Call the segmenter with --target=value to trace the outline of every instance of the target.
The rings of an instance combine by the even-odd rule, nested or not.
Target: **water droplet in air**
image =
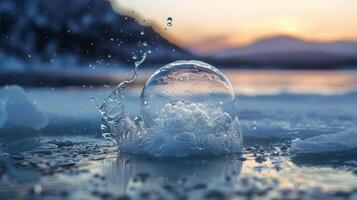
[[[147,42],[143,42],[143,46],[147,46],[148,45]]]
[[[172,25],[172,17],[168,17],[167,20],[167,26],[171,27]]]
[[[140,34],[143,35],[146,33],[143,31],[141,31]]]
[[[134,55],[131,57],[135,60],[138,58],[136,57],[138,56]]]
[[[33,191],[35,194],[41,194],[42,192],[42,186],[38,184],[36,184],[35,186],[34,184]]]
[[[145,60],[147,56],[147,53],[144,53],[141,58],[141,59],[137,61],[133,64],[135,64],[135,67],[137,67],[142,64]]]

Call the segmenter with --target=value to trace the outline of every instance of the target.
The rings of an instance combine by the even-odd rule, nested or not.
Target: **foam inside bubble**
[[[219,71],[215,68],[205,63],[194,61],[179,61],[165,66],[161,68],[151,76],[144,88],[141,97],[142,101],[141,116],[131,117],[127,110],[127,103],[124,97],[125,89],[123,88],[114,91],[111,96],[106,99],[101,109],[103,116],[103,135],[116,141],[118,145],[119,150],[124,152],[157,156],[187,156],[194,155],[236,153],[241,151],[242,143],[242,135],[239,121],[235,112],[235,99],[234,92],[227,78]]]
[[[172,129],[177,132],[184,132],[186,131],[204,135],[210,132],[224,132],[224,128],[230,125],[232,119],[230,115],[226,113],[220,108],[205,104],[201,103],[186,103],[181,101],[177,101],[177,102],[165,104],[162,108],[156,112],[156,115],[160,117],[154,119],[157,127],[168,130]],[[215,130],[220,128],[223,130]]]

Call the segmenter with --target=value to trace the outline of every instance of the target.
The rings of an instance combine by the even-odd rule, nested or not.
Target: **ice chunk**
[[[298,138],[298,139],[293,140],[291,147],[291,151],[298,153],[314,153],[331,152],[335,152],[348,150],[357,148],[357,127],[350,129],[332,134],[325,134],[313,137],[303,140]]]
[[[28,97],[24,89],[18,86],[6,86],[0,90],[0,128],[23,128],[28,129],[39,130],[46,126],[48,121],[46,115],[41,111],[37,107]]]

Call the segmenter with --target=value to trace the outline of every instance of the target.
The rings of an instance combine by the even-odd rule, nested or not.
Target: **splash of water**
[[[132,76],[128,79],[121,82],[112,92],[110,96],[105,99],[103,104],[100,109],[100,112],[103,118],[101,126],[102,135],[105,139],[109,139],[115,142],[118,142],[115,140],[117,133],[123,124],[127,119],[128,115],[128,111],[126,107],[127,105],[125,99],[125,88],[130,84],[135,81],[139,67],[145,60],[147,58],[147,54],[151,51],[143,54],[142,58],[134,63],[135,67]]]

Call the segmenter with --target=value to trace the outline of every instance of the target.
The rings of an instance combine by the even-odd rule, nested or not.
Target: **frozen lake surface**
[[[7,118],[0,119],[0,138],[2,142],[0,148],[0,199],[16,199],[20,198],[37,199],[207,199],[247,198],[264,199],[357,199],[357,193],[357,92],[357,73],[352,71],[324,72],[288,72],[274,71],[268,72],[232,71],[227,73],[238,93],[238,115],[243,129],[244,143],[244,152],[240,155],[233,155],[184,158],[153,158],[117,153],[116,148],[112,142],[101,139],[100,130],[101,117],[98,108],[109,94],[112,89],[104,88],[26,89],[20,99],[28,99],[33,103],[31,117],[46,115],[46,126],[34,129],[22,126],[17,127],[13,120],[9,120],[10,112],[17,113],[16,109],[9,110],[5,100],[0,95],[0,117],[6,113]],[[139,89],[134,89],[127,94],[130,112],[134,115],[139,113]]]

